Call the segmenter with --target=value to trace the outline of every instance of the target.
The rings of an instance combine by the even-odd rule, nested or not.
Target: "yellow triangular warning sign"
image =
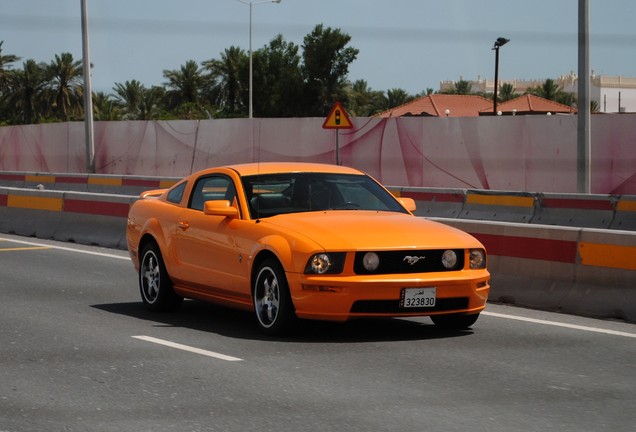
[[[348,129],[353,128],[353,124],[347,114],[340,102],[335,102],[324,122],[322,127],[326,129]]]

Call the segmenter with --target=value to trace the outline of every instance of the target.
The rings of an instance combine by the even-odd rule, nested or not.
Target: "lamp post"
[[[253,68],[252,59],[253,55],[252,48],[252,9],[254,5],[269,3],[279,3],[283,0],[267,0],[255,2],[251,1],[241,0],[237,0],[239,2],[249,6],[249,112],[248,116],[250,119],[253,118],[253,92],[252,88],[253,84]]]
[[[495,74],[494,89],[493,110],[493,114],[496,115],[497,113],[498,83],[499,56],[499,48],[509,42],[511,40],[501,37],[500,37],[495,41],[493,49],[491,50],[495,50]]]
[[[92,91],[90,65],[90,51],[89,46],[88,23],[87,0],[81,0],[81,18],[82,40],[84,87],[84,105],[85,127],[86,157],[86,167],[87,173],[95,173],[94,154],[94,144],[93,114]]]

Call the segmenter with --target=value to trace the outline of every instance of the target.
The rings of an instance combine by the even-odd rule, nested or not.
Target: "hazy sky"
[[[358,58],[350,67],[349,80],[365,79],[373,90],[401,88],[413,94],[430,87],[437,91],[442,80],[494,78],[494,53],[491,49],[496,38],[502,36],[512,40],[500,50],[500,79],[546,79],[577,71],[578,0],[445,0],[283,0],[280,4],[266,3],[253,6],[253,49],[261,48],[280,33],[286,41],[301,45],[304,37],[318,24],[340,29],[353,37],[349,45],[360,50]],[[113,84],[135,79],[148,86],[163,84],[163,70],[177,69],[188,60],[202,61],[220,57],[221,52],[233,45],[248,50],[249,7],[235,0],[88,0],[90,43],[94,90],[112,92]],[[80,0],[0,0],[0,41],[4,41],[3,54],[14,54],[23,58],[14,67],[20,68],[26,59],[49,63],[57,53],[70,52],[78,60],[82,58]],[[636,77],[636,0],[590,0],[590,66],[597,74]]]

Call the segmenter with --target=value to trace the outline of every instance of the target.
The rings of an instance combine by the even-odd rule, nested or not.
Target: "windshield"
[[[289,213],[330,210],[361,210],[388,211],[408,213],[397,201],[394,197],[368,176],[364,175],[337,174],[327,173],[285,173],[243,177],[242,181],[250,208],[250,214],[252,218],[260,218],[273,216],[283,213]]]

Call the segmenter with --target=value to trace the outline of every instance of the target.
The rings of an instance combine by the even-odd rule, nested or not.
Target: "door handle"
[[[179,221],[178,223],[178,227],[184,231],[188,229],[190,225],[189,224],[187,221]]]

